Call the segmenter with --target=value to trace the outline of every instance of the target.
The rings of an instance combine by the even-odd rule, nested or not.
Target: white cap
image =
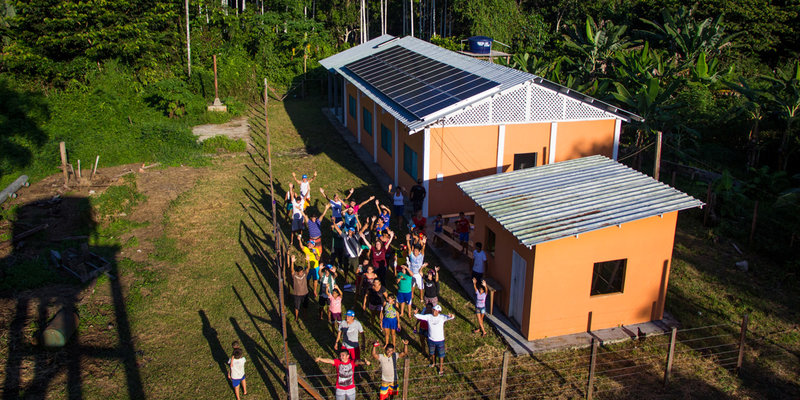
[[[433,309],[434,310],[438,311],[442,311],[442,307],[438,304],[434,306]]]

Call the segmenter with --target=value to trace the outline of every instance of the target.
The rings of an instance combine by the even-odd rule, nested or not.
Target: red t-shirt
[[[422,231],[426,230],[427,219],[424,217],[417,218],[416,216],[412,218],[412,221],[416,227]]]
[[[459,233],[468,233],[470,230],[470,223],[468,219],[464,217],[464,218],[459,219],[456,223],[456,231]]]
[[[335,387],[338,389],[347,390],[355,388],[354,378],[355,364],[353,360],[350,360],[346,363],[345,363],[338,359],[334,359],[334,366],[337,372],[337,381]]]

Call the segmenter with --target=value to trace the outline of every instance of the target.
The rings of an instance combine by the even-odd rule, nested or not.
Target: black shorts
[[[302,306],[307,307],[307,295],[303,295],[299,296],[297,295],[293,295],[295,309],[299,310]]]
[[[329,299],[326,297],[320,296],[319,299],[319,303],[320,307],[323,307],[329,304]]]

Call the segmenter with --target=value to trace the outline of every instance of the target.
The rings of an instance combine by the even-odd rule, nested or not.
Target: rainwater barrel
[[[78,315],[66,308],[62,308],[53,318],[48,324],[43,334],[43,341],[45,346],[50,347],[63,347],[72,335],[76,329],[78,324]]]
[[[483,36],[474,36],[469,38],[468,39],[469,47],[469,51],[473,53],[480,54],[490,54],[493,41],[493,39],[489,37]]]

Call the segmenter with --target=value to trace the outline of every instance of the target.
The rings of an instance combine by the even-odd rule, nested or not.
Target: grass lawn
[[[132,336],[137,350],[136,363],[146,397],[158,399],[233,398],[225,367],[234,340],[241,342],[246,354],[249,398],[284,398],[283,353],[276,270],[271,258],[273,247],[268,167],[259,154],[216,158],[192,187],[170,203],[163,217],[163,236],[139,241],[154,243],[145,285],[126,289]],[[605,374],[596,381],[600,398],[684,397],[733,398],[798,397],[800,338],[797,331],[797,277],[784,275],[767,260],[754,259],[754,270],[744,273],[732,267],[735,257],[725,242],[713,241],[692,214],[681,215],[666,309],[688,328],[724,323],[712,333],[734,341],[737,336],[736,323],[744,312],[751,312],[751,333],[742,378],[737,378],[705,355],[680,345],[671,386],[661,389],[666,337],[602,348],[603,369],[610,370],[610,363],[635,357],[636,380]],[[320,113],[324,100],[271,102],[269,112],[276,197],[282,199],[293,172],[319,175],[312,185],[313,208],[322,209],[317,188],[324,187],[328,193],[354,188],[357,202],[373,194],[389,198]],[[497,334],[480,337],[471,332],[475,325],[471,302],[447,272],[443,272],[440,298],[446,312],[457,316],[446,325],[448,363],[445,378],[435,377],[407,320],[399,337],[411,339],[411,398],[466,398],[477,395],[495,397],[499,390],[499,369],[505,347]],[[583,396],[588,353],[585,349],[514,358],[508,380],[518,398]],[[314,363],[314,357],[332,357],[335,332],[327,323],[318,319],[312,302],[299,324],[289,317],[287,325],[289,361],[297,362],[299,373],[330,397],[333,367]],[[377,323],[356,306],[357,316],[364,324],[368,343],[383,337]],[[376,372],[364,378],[360,393],[376,393]],[[250,110],[256,132],[263,120],[256,110]],[[356,300],[347,292],[343,307],[352,308]],[[91,376],[84,381],[87,387],[104,378]],[[126,397],[122,382],[116,394],[103,397]],[[108,374],[118,381],[121,374],[115,366]],[[256,138],[256,148],[263,149],[263,138]],[[281,219],[285,217],[280,200],[277,205]],[[329,248],[330,236],[325,236],[322,244]]]

